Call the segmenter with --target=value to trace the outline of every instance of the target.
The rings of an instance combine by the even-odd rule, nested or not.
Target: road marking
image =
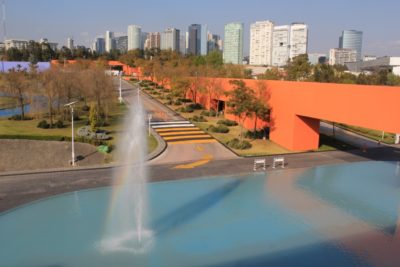
[[[172,140],[181,139],[179,140],[190,139],[195,139],[208,138],[212,138],[207,134],[204,133],[200,135],[191,135],[181,136],[177,136],[163,137],[163,139],[167,141]]]
[[[210,154],[205,154],[202,159],[198,161],[192,163],[179,165],[174,167],[173,169],[192,169],[206,164],[210,162],[213,158],[214,157]]]
[[[156,131],[160,133],[161,132],[167,132],[176,131],[183,130],[187,131],[189,127],[185,127],[187,128],[178,128],[162,129],[156,129]],[[195,127],[191,127],[190,130],[200,130],[199,128]]]
[[[167,125],[152,125],[152,127],[153,129],[168,128],[180,127],[183,128],[194,127],[194,124],[169,124]]]
[[[200,152],[204,151],[204,147],[201,145],[197,145],[196,148],[196,150]]]
[[[178,141],[168,142],[168,145],[172,145],[187,144],[201,144],[210,143],[214,143],[218,142],[214,139],[206,139],[204,140],[196,140],[182,141]]]
[[[181,135],[200,134],[204,134],[204,132],[202,131],[184,131],[182,132],[162,132],[158,134],[162,137],[168,136]]]

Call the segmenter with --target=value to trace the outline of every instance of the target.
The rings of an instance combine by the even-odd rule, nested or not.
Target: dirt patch
[[[9,171],[34,170],[43,169],[69,167],[71,158],[71,143],[67,142],[44,141],[22,140],[0,140],[0,172]],[[100,164],[104,162],[104,155],[98,152],[94,146],[82,143],[75,143],[75,154],[77,158],[83,158],[76,163],[79,166],[86,166]]]

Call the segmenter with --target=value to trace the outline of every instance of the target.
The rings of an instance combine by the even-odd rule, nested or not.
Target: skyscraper
[[[101,37],[97,37],[99,38],[96,38],[94,42],[93,49],[94,50],[99,54],[103,54],[105,51],[105,39]]]
[[[293,58],[302,54],[307,54],[308,46],[308,28],[306,24],[302,23],[292,23],[290,27],[290,51],[289,55],[290,59],[294,59]]]
[[[68,37],[70,38],[67,38],[67,48],[71,49],[71,51],[74,47],[74,41],[72,37]]]
[[[128,40],[128,50],[140,49],[142,48],[141,39],[141,27],[137,25],[129,25],[127,30]]]
[[[201,26],[200,46],[200,54],[204,56],[205,55],[207,55],[208,51],[208,44],[207,46],[208,40],[208,35],[207,26],[208,25],[204,24],[202,25]]]
[[[361,61],[362,51],[362,43],[363,33],[362,31],[352,30],[343,30],[342,35],[339,39],[339,48],[356,50],[357,54],[357,61]]]
[[[250,31],[250,65],[271,65],[272,61],[272,43],[274,23],[268,20],[266,21],[261,21],[251,24]]]
[[[110,52],[112,49],[116,49],[115,48],[114,33],[110,31],[106,31],[105,38],[105,50],[106,52]]]
[[[180,42],[180,30],[173,28],[167,28],[161,35],[161,49],[164,50],[169,50],[169,49],[173,51],[179,52]]]
[[[189,26],[188,31],[189,35],[188,46],[188,54],[196,55],[200,55],[201,53],[201,25],[197,24],[193,24]]]
[[[243,31],[244,27],[243,23],[230,23],[225,25],[225,31],[224,29],[225,39],[223,54],[224,63],[242,64],[243,56]]]
[[[116,45],[116,49],[120,51],[121,53],[125,53],[129,50],[127,50],[128,46],[128,37],[124,35],[125,36],[120,36],[115,38]]]
[[[156,48],[160,49],[161,45],[161,36],[159,32],[151,32],[147,34],[145,49],[152,49]]]
[[[290,48],[290,26],[288,25],[285,25],[281,26],[275,26],[273,31],[272,54],[272,65],[277,67],[281,67],[286,65],[289,58]]]
[[[214,51],[220,51],[221,49],[221,47],[219,45],[221,40],[220,36],[215,34],[209,33],[208,34],[208,53]]]

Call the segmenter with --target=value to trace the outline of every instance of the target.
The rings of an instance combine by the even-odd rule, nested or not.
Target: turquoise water
[[[400,164],[388,162],[359,163],[316,167],[317,168],[269,172],[268,175],[258,173],[240,177],[218,177],[156,183],[149,184],[149,214],[153,240],[147,253],[141,254],[122,252],[104,252],[99,247],[106,224],[111,193],[110,188],[106,188],[70,193],[43,200],[0,214],[0,266],[34,266],[47,267],[76,266],[372,266],[399,266],[400,226]],[[379,251],[383,245],[388,247],[383,248],[384,255]]]

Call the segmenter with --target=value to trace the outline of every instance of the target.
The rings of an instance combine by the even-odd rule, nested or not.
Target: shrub
[[[209,126],[208,130],[215,133],[227,133],[229,132],[229,128],[226,126],[224,125],[220,125],[216,126],[212,125],[210,126]]]
[[[189,103],[193,101],[191,99],[183,98],[181,98],[177,99],[183,103]]]
[[[65,126],[62,120],[57,120],[57,121],[54,125],[55,128],[64,128]]]
[[[174,105],[178,106],[182,105],[182,103],[179,99],[175,101],[174,104]]]
[[[191,121],[196,122],[207,122],[207,118],[206,120],[203,116],[198,116],[196,115],[191,118],[190,119]]]
[[[263,130],[265,129],[257,131],[256,132],[252,131],[247,131],[244,136],[247,138],[254,139],[263,139],[265,136],[267,139],[268,135],[268,130]]]
[[[239,139],[235,138],[227,142],[227,145],[232,148],[234,149],[243,150],[248,149],[252,147],[251,143],[245,140],[241,141]]]
[[[84,105],[82,108],[82,111],[87,112],[91,109],[90,108],[88,105]]]
[[[167,105],[172,105],[173,104],[172,100],[168,100],[164,103]]]
[[[237,122],[232,120],[226,119],[222,120],[219,120],[217,123],[217,124],[222,125],[229,126],[227,127],[236,126],[239,124]]]
[[[216,112],[213,110],[208,111],[204,110],[205,111],[202,111],[200,115],[211,117],[215,117],[216,116]]]
[[[183,113],[193,113],[194,111],[194,109],[188,106],[186,107],[182,107],[177,109],[176,111]]]
[[[37,127],[40,128],[44,129],[48,129],[50,128],[50,124],[48,124],[46,120],[42,120],[38,123]]]
[[[203,109],[203,106],[201,104],[197,103],[193,103],[187,106],[190,107],[195,110],[199,110]]]
[[[164,89],[164,87],[160,85],[158,85],[157,84],[156,89]]]

